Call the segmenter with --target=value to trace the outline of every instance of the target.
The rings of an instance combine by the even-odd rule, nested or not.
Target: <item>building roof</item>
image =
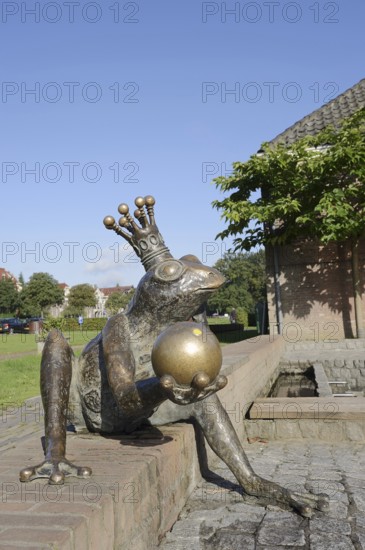
[[[310,135],[315,135],[325,128],[330,125],[337,127],[343,120],[349,117],[357,111],[365,106],[365,78],[361,81],[321,107],[294,124],[269,142],[272,145],[283,144],[281,145],[289,146],[304,137]]]
[[[66,283],[60,283],[58,284],[59,288],[60,288],[64,290],[64,289],[69,288],[69,285]]]
[[[128,293],[134,287],[130,286],[116,286],[114,287],[102,288],[98,289],[106,296],[109,296],[114,293],[118,292],[123,293]]]
[[[12,279],[13,281],[17,282],[17,280],[15,276],[9,272],[4,268],[0,268],[0,280],[4,278],[8,279]]]

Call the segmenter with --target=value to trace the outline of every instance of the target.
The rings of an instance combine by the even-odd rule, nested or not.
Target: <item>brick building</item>
[[[351,251],[349,243],[332,243],[325,245],[313,240],[297,240],[294,244],[267,248],[268,302],[270,333],[281,332],[287,341],[294,342],[301,340],[337,340],[345,337],[350,338],[356,336],[356,326],[354,310],[354,299],[351,263]],[[361,108],[365,107],[365,78],[357,84],[290,127],[271,141],[271,145],[283,144],[288,147],[298,140],[308,135],[315,135],[329,125],[337,126],[345,119]],[[361,241],[359,248],[359,264],[362,275],[361,285],[363,292],[363,316],[365,320],[365,241]]]

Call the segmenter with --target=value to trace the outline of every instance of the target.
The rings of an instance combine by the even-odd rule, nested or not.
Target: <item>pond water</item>
[[[268,397],[309,397],[318,396],[316,380],[313,367],[310,367],[302,372],[281,372],[271,388]]]

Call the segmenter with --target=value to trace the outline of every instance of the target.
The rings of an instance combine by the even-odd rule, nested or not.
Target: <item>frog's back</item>
[[[116,316],[109,319],[105,328],[92,340],[86,345],[79,359],[73,382],[80,400],[83,416],[88,429],[92,431],[99,431],[108,432],[115,431],[117,425],[121,420],[121,413],[117,406],[109,384],[105,365],[103,347],[103,335],[105,330],[109,330],[117,324],[117,328],[120,341],[125,346],[128,341],[128,324],[124,314],[119,314],[116,320]]]

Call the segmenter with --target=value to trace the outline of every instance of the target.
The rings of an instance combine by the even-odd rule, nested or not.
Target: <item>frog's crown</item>
[[[150,195],[145,197],[136,197],[135,202],[137,209],[134,213],[135,218],[139,221],[140,225],[138,225],[129,212],[129,206],[123,203],[119,205],[118,210],[122,216],[117,223],[112,216],[106,216],[103,221],[106,228],[114,231],[125,239],[133,248],[137,255],[141,260],[146,271],[161,261],[172,258],[170,251],[166,246],[155,222],[154,209],[155,199]],[[125,231],[126,228],[129,232]]]

